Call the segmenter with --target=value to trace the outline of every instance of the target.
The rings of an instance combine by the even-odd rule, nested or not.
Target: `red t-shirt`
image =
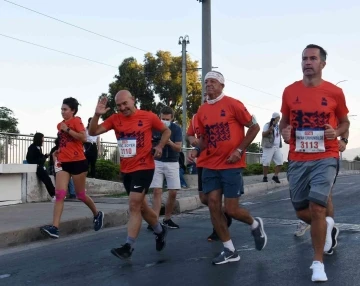
[[[74,117],[67,121],[64,120],[57,125],[59,141],[59,149],[58,162],[69,162],[85,160],[86,158],[84,154],[83,143],[82,141],[78,140],[73,137],[67,132],[61,131],[60,126],[63,121],[71,130],[79,133],[86,130],[82,122],[80,117]]]
[[[302,135],[311,135],[313,131],[320,132],[325,129],[324,124],[330,124],[335,130],[338,124],[338,120],[348,115],[348,109],[346,105],[345,97],[341,89],[329,82],[323,81],[318,87],[305,87],[302,81],[298,81],[285,88],[283,95],[281,111],[283,115],[289,118],[291,127],[293,127],[290,141],[289,160],[300,161],[308,161],[334,157],[339,158],[339,149],[337,140],[329,140],[324,137],[319,142],[323,142],[325,152],[322,151],[316,152],[301,151],[301,147],[309,148],[319,144],[316,141],[312,142],[308,138],[306,141]],[[296,130],[304,130],[304,133],[296,135]],[[300,150],[296,151],[296,140],[298,140],[298,150],[300,146]]]
[[[101,124],[107,131],[114,129],[116,137],[118,141],[120,156],[120,168],[122,173],[129,173],[140,170],[155,169],[154,159],[152,152],[152,130],[161,131],[164,127],[164,125],[158,117],[152,112],[140,110],[136,110],[135,113],[128,117],[121,114],[122,113],[113,114]],[[130,157],[121,157],[123,156],[132,156]]]
[[[199,127],[199,134],[204,137],[206,149],[201,152],[197,162],[197,166],[217,170],[237,168],[242,168],[246,167],[246,156],[244,152],[240,161],[232,164],[226,162],[228,158],[240,145],[245,136],[245,125],[249,123],[252,117],[245,107],[240,101],[225,95],[221,100],[213,104],[204,103],[199,109],[197,115],[197,119]]]

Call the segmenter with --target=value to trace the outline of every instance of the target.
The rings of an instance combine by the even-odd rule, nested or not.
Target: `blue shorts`
[[[225,198],[237,198],[241,196],[244,192],[244,184],[242,174],[242,168],[227,169],[221,170],[215,170],[211,169],[203,168],[202,177],[202,190],[205,195],[215,190],[221,190]]]

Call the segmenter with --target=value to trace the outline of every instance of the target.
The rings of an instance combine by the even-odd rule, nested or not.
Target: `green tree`
[[[360,161],[360,156],[359,155],[355,157],[354,160],[355,161]]]
[[[256,153],[260,153],[261,149],[261,148],[259,143],[251,143],[248,147],[246,151],[249,152]]]
[[[161,108],[165,105],[172,107],[175,112],[175,120],[182,123],[182,62],[181,56],[173,56],[170,52],[164,51],[159,51],[154,55],[150,53],[145,54],[143,65],[135,59],[131,57],[124,60],[119,67],[119,74],[115,76],[115,81],[109,84],[109,93],[101,96],[107,95],[110,109],[110,111],[102,117],[105,119],[115,112],[116,108],[114,98],[117,92],[122,89],[127,89],[135,96],[137,106],[144,110],[150,110],[158,114]],[[189,120],[199,107],[201,100],[201,84],[198,72],[198,61],[192,61],[188,56],[187,61],[187,115]],[[154,102],[157,96],[158,102]]]
[[[14,116],[14,114],[12,110],[6,107],[0,107],[0,130],[1,132],[14,133],[19,133],[19,131],[17,127],[18,123],[18,121]]]

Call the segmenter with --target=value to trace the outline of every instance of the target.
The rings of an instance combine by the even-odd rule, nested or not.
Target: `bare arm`
[[[245,126],[249,128],[246,133],[246,135],[239,147],[239,149],[244,150],[251,144],[257,135],[260,130],[260,125],[259,127],[258,123],[254,124],[253,123],[251,119]]]
[[[162,150],[164,147],[168,142],[170,138],[171,134],[171,130],[167,127],[164,124],[164,128],[160,131],[162,134],[160,141],[158,145]]]
[[[96,114],[95,113],[91,120],[89,125],[88,132],[90,136],[96,136],[104,133],[108,131],[103,127],[104,126],[98,124],[98,123],[100,116]]]
[[[348,138],[344,135],[349,135],[349,130],[350,122],[347,116],[343,117],[344,118],[339,119],[339,124],[336,130],[336,137],[342,136],[343,137]]]
[[[86,136],[86,132],[85,131],[77,132],[73,130],[70,129],[69,134],[70,135],[74,138],[81,141],[81,142],[85,143],[87,138]]]
[[[280,129],[280,133],[282,133],[282,130],[288,126],[289,124],[290,126],[290,122],[289,117],[288,117],[283,114],[280,121],[279,128]]]

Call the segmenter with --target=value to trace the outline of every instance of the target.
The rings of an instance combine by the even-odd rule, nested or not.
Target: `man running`
[[[209,208],[212,222],[215,229],[224,246],[224,249],[219,256],[213,259],[213,264],[222,264],[231,262],[240,261],[240,257],[232,242],[222,208],[222,194],[225,198],[225,211],[230,217],[243,222],[251,226],[251,230],[254,237],[256,250],[261,250],[266,246],[267,239],[261,218],[253,218],[248,211],[239,206],[239,198],[243,190],[243,186],[242,169],[246,166],[244,151],[254,139],[259,131],[260,127],[241,102],[233,98],[227,96],[223,93],[224,83],[224,78],[222,74],[218,72],[210,71],[205,77],[205,82],[208,99],[199,109],[197,115],[197,119],[199,128],[201,152],[196,164],[203,168],[202,179],[203,192],[207,195]],[[195,149],[190,153],[190,157],[194,159],[200,149]],[[245,136],[244,126],[249,128]]]
[[[284,140],[290,143],[289,157],[288,178],[291,198],[293,206],[299,219],[311,225],[311,235],[314,252],[314,258],[311,266],[312,272],[312,282],[327,281],[327,276],[325,272],[323,261],[323,253],[329,251],[334,243],[332,235],[334,223],[334,219],[327,215],[328,200],[330,196],[336,173],[337,164],[339,156],[339,147],[336,138],[349,130],[348,110],[342,90],[336,86],[322,79],[322,71],[326,64],[326,51],[318,45],[307,45],[302,54],[302,60],[303,80],[296,82],[285,88],[282,100],[280,129]]]
[[[135,99],[128,90],[120,90],[115,97],[115,101],[118,113],[114,114],[104,121],[102,124],[98,125],[99,118],[109,110],[106,97],[101,98],[97,105],[95,113],[89,125],[89,135],[94,136],[104,133],[110,130],[114,130],[117,139],[121,159],[120,163],[124,186],[129,196],[129,208],[130,218],[128,224],[128,235],[125,244],[118,248],[112,248],[111,253],[119,258],[125,259],[131,257],[134,247],[135,240],[138,236],[141,226],[142,218],[151,225],[156,237],[156,250],[159,251],[163,250],[166,244],[167,228],[158,222],[158,216],[148,205],[145,196],[147,193],[153,177],[155,165],[152,153],[153,148],[155,157],[161,157],[163,148],[167,143],[170,137],[171,132],[160,120],[154,113],[136,109],[135,104]],[[152,148],[152,129],[158,130],[162,133],[160,141],[158,145]]]
[[[190,145],[194,147],[198,150],[199,146],[200,138],[198,123],[197,118],[197,114],[194,114],[188,128],[187,133],[187,138],[189,141]],[[202,176],[203,168],[196,166],[197,168],[198,182],[198,192],[200,200],[203,204],[207,206],[208,205],[207,196],[203,193],[202,182]],[[217,234],[215,229],[213,227],[213,229],[212,233],[208,236],[207,240],[210,242],[219,240],[219,236]],[[225,213],[224,213],[228,228],[232,223],[232,218]]]

